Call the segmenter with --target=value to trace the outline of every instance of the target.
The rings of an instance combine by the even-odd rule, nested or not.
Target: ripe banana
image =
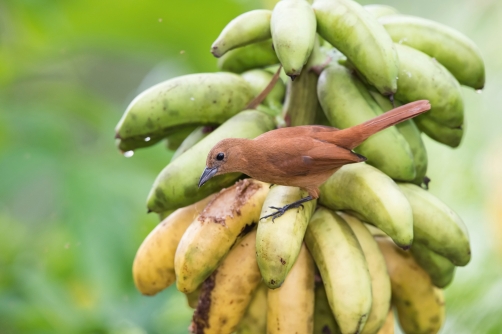
[[[345,55],[354,65],[362,76],[380,92],[385,95],[390,95],[395,93],[397,89],[397,80],[399,65],[397,54],[391,39],[383,27],[376,18],[355,1],[349,0],[315,0],[313,6],[317,20],[317,31],[322,37]]]
[[[299,255],[284,283],[280,288],[268,291],[267,300],[267,334],[312,333],[313,329],[314,311],[314,293],[315,283],[314,281],[315,269],[313,260],[305,245],[303,244]]]
[[[216,143],[225,138],[253,138],[274,128],[275,124],[271,117],[257,110],[247,110],[239,113],[227,121],[202,140],[164,168],[157,177],[148,196],[147,203],[148,209],[155,212],[159,212],[188,205],[232,184],[241,174],[233,173],[218,176],[208,181],[201,189],[197,185],[201,174],[205,167],[207,154]]]
[[[204,208],[214,196],[212,195],[194,204],[177,210],[170,215],[155,227],[145,239],[137,251],[133,264],[133,279],[138,290],[145,295],[154,295],[169,286],[175,281],[174,262],[174,256],[179,242],[183,234],[194,219]]]
[[[204,138],[214,130],[214,128],[210,126],[199,126],[194,129],[183,141],[176,150],[172,156],[171,161],[173,161]]]
[[[265,183],[251,179],[246,179],[237,182],[234,186],[220,191],[186,230],[178,245],[174,260],[174,265],[176,276],[176,284],[179,291],[189,293],[193,291],[213,272],[235,243],[238,238],[246,234],[259,220],[262,205],[269,190],[269,185]]]
[[[442,65],[424,53],[407,46],[395,43],[400,63],[399,76],[399,85],[395,97],[400,101],[406,103],[422,99],[426,99],[430,101],[431,105],[430,111],[423,115],[418,116],[417,118],[429,118],[442,125],[454,128],[463,124],[464,114],[464,107],[459,83]]]
[[[272,38],[276,54],[282,65],[286,74],[293,79],[300,74],[312,51],[314,44],[316,32],[316,18],[313,10],[310,4],[304,0],[289,0],[287,1],[279,1],[273,9],[270,25]]]
[[[361,81],[351,73],[351,71],[333,61],[320,75],[318,85],[318,97],[321,105],[332,126],[343,129],[362,123],[373,118],[382,113],[381,109],[376,103]],[[395,127],[390,127],[371,136],[354,150],[367,158],[367,163],[374,166],[394,179],[410,181],[416,178],[416,174],[412,152],[407,142]]]
[[[377,19],[381,17],[392,15],[399,14],[399,11],[395,8],[387,5],[377,4],[371,4],[367,5],[364,5],[363,8],[372,14]]]
[[[190,331],[195,334],[230,334],[234,332],[238,324],[243,317],[255,291],[261,279],[255,256],[255,245],[256,231],[251,231],[239,242],[234,246],[218,268],[203,284],[197,308],[194,313]]]
[[[396,309],[400,325],[405,333],[437,333],[443,324],[445,316],[443,292],[433,285],[429,276],[415,261],[409,252],[402,251],[394,245],[389,238],[376,237],[379,246],[385,258],[391,282],[392,290],[392,302]]]
[[[484,63],[479,49],[473,41],[463,34],[456,30],[440,23],[423,18],[406,15],[394,15],[381,18],[379,21],[385,28],[394,42],[404,44],[419,50],[432,57],[444,66],[461,84],[469,86],[475,89],[483,89],[485,82],[485,72]]]
[[[278,64],[279,60],[273,48],[272,40],[269,39],[264,41],[248,45],[229,51],[225,55],[218,59],[217,65],[220,70],[237,73],[241,73],[250,69],[261,68],[273,65]]]
[[[140,142],[142,146],[152,145],[179,128],[190,125],[211,124],[221,124],[242,110],[253,98],[252,91],[248,83],[240,76],[229,73],[204,73],[180,76],[160,83],[144,91],[131,102],[116,127],[116,136],[119,142],[119,149],[123,151],[135,150]]]
[[[260,284],[256,290],[246,311],[236,330],[236,334],[247,334],[266,333],[267,309],[267,295],[268,289],[265,284]]]
[[[455,265],[451,261],[444,257],[435,253],[419,242],[414,242],[410,250],[415,260],[429,275],[434,285],[440,288],[443,288],[450,284],[453,279],[455,270]]]
[[[265,283],[269,288],[274,289],[281,286],[297,258],[301,248],[306,228],[312,215],[316,205],[316,200],[304,203],[302,207],[286,211],[283,215],[274,219],[271,217],[260,220],[257,230],[256,251],[257,261],[263,278]],[[263,205],[260,217],[267,215],[275,211],[271,206],[280,207],[298,200],[306,196],[306,192],[294,187],[276,185],[271,188]]]
[[[220,57],[230,50],[243,46],[269,39],[271,38],[270,27],[270,21],[272,12],[269,10],[253,10],[238,16],[227,24],[211,47],[211,53],[216,57]]]
[[[436,141],[454,148],[459,146],[461,142],[463,136],[464,130],[463,131],[464,126],[463,125],[452,128],[438,123],[433,120],[434,119],[416,117],[413,121],[414,121],[418,128],[426,134],[432,139]]]
[[[413,227],[415,240],[426,246],[432,251],[447,258],[454,264],[458,266],[464,266],[470,261],[471,255],[468,233],[466,228],[460,217],[450,208],[429,192],[416,185],[403,183],[398,183],[399,188],[409,201],[413,212]]]
[[[390,306],[391,296],[391,292],[390,279],[387,270],[384,257],[381,253],[377,244],[369,231],[362,222],[352,216],[342,212],[337,212],[347,223],[355,234],[365,256],[368,267],[371,280],[372,301],[371,310],[369,314],[365,325],[360,333],[363,334],[372,334],[377,332],[383,325],[387,317]]]
[[[314,214],[308,226],[305,236],[305,242],[320,272],[329,303],[337,323],[342,333],[359,333],[365,325],[371,308],[372,300],[371,280],[365,257],[356,237],[347,223],[335,213],[320,206]]]
[[[240,75],[249,83],[253,90],[253,94],[257,96],[264,90],[271,81],[274,75],[268,71],[260,69],[255,69],[244,72]],[[282,103],[284,99],[286,90],[285,84],[282,80],[278,80],[272,89],[261,103],[273,110],[278,115],[282,109]]]
[[[391,308],[388,313],[387,317],[384,324],[381,329],[376,333],[378,334],[394,334],[394,313],[392,308]]]
[[[316,281],[315,294],[314,321],[314,334],[341,334],[340,330],[337,324],[330,306],[323,283],[322,282],[318,283]]]
[[[375,225],[388,235],[400,246],[404,248],[411,246],[413,239],[413,215],[411,207],[407,199],[393,180],[375,168],[363,163],[359,163],[344,166],[330,177],[321,187],[321,196],[318,203],[333,210],[340,210],[352,212],[361,220]]]

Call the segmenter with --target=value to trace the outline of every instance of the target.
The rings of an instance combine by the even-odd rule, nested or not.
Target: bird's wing
[[[292,139],[298,137],[308,137],[321,140],[320,136],[325,137],[329,137],[329,134],[340,130],[333,127],[318,125],[308,125],[304,126],[287,127],[278,129],[267,132],[255,138],[255,140],[267,140],[270,138],[287,138]]]

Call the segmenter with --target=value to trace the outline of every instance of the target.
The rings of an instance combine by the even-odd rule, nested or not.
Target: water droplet
[[[477,88],[476,93],[481,94],[482,93],[482,89],[478,89]]]
[[[179,50],[181,51],[178,53],[183,54],[185,53],[185,50]]]
[[[159,17],[158,22],[162,22],[162,18],[160,18]]]
[[[152,139],[149,137],[147,137],[143,140],[146,142],[150,141]]]
[[[412,76],[411,72],[407,71],[406,72],[407,75],[410,79]]]
[[[400,39],[398,43],[401,44],[402,44],[402,43],[407,41],[407,40],[406,36],[405,38],[402,38],[401,41]]]
[[[129,158],[133,156],[134,155],[134,151],[131,150],[129,151],[124,152],[124,157]]]
[[[191,97],[190,100],[193,101],[196,99],[193,97]]]

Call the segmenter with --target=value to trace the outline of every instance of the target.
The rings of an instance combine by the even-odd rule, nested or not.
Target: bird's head
[[[239,171],[239,165],[244,160],[241,153],[241,146],[243,142],[248,141],[248,139],[233,138],[229,138],[221,141],[212,148],[207,157],[206,163],[206,167],[201,176],[199,182],[199,188],[201,186],[214,176],[231,172]]]

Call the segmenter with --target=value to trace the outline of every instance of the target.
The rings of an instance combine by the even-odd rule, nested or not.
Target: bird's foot
[[[277,218],[283,215],[287,210],[300,207],[304,208],[303,203],[304,203],[313,199],[310,195],[295,202],[286,205],[282,207],[280,207],[270,206],[269,208],[277,210],[274,212],[268,215],[261,217],[260,220],[267,218],[272,217],[272,223]]]

